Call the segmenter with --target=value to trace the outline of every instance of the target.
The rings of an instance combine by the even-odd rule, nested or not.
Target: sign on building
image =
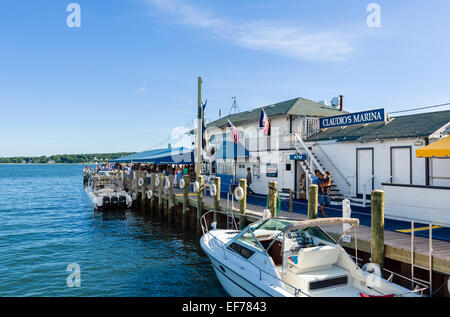
[[[361,112],[342,115],[330,117],[322,118],[320,120],[320,129],[327,128],[343,126],[364,124],[380,122],[386,122],[386,116],[385,109],[377,109],[373,110]]]
[[[291,154],[290,156],[290,160],[299,161],[305,161],[307,159],[307,155],[305,154]]]

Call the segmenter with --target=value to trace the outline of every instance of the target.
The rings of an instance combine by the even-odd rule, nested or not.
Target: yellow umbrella
[[[446,157],[450,158],[450,135],[437,141],[424,147],[420,148],[416,150],[416,157]]]

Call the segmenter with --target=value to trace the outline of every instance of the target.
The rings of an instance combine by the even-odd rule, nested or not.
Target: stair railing
[[[296,134],[293,134],[295,142],[294,144],[295,146],[297,151],[302,154],[307,154],[306,164],[307,164],[309,169],[313,174],[315,169],[319,170],[322,174],[325,174],[325,171],[317,160],[312,152],[306,145],[302,139]]]

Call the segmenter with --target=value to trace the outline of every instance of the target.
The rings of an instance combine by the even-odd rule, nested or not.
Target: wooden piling
[[[168,216],[169,222],[172,222],[174,219],[175,204],[174,201],[174,176],[175,175],[171,174],[169,176],[170,187],[168,193]]]
[[[382,268],[384,264],[384,191],[380,190],[373,190],[371,197],[371,248],[371,262],[378,264]]]
[[[146,195],[147,187],[147,173],[146,171],[142,171],[141,176],[143,178],[144,182],[140,189],[141,191],[141,212],[145,212],[147,208],[147,193]]]
[[[289,212],[292,213],[293,213],[293,191],[291,188],[289,194],[290,201],[289,199]]]
[[[189,175],[183,175],[183,178],[185,185],[183,189],[183,198],[182,217],[182,227],[185,228],[187,223],[188,204],[189,186]]]
[[[163,198],[164,180],[164,175],[165,174],[161,173],[157,176],[159,177],[158,196],[158,210],[160,214],[163,212]]]
[[[242,230],[245,228],[246,218],[245,216],[247,212],[246,200],[247,198],[247,183],[246,179],[242,179],[239,181],[239,185],[243,190],[244,195],[242,200],[240,202],[240,214],[241,214],[239,218],[239,229]]]
[[[197,181],[199,184],[199,189],[197,193],[197,231],[201,231],[201,227],[200,220],[203,214],[203,188],[204,184],[203,175],[202,177],[201,175],[197,177]]]
[[[274,218],[277,214],[277,183],[276,181],[272,181],[270,182],[269,183],[269,204],[268,209],[270,210],[272,218],[273,216]]]
[[[215,177],[214,180],[214,184],[216,188],[216,193],[214,197],[214,208],[216,211],[220,211],[220,196],[221,190],[220,185],[221,187],[221,181],[220,177]],[[215,213],[214,214],[214,222],[218,223],[217,222],[218,220],[217,215],[219,214]]]
[[[313,184],[309,186],[308,199],[308,219],[316,219],[318,214],[318,185]]]

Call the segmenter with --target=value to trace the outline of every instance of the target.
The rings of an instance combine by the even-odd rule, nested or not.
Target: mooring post
[[[183,178],[185,185],[183,189],[183,198],[182,217],[182,227],[185,228],[187,223],[188,202],[189,190],[189,175],[183,175]]]
[[[290,189],[290,194],[289,199],[290,197],[289,204],[289,212],[292,213],[293,213],[293,191],[294,190]]]
[[[158,212],[161,213],[163,212],[163,198],[164,180],[164,175],[165,174],[161,173],[157,176],[159,177],[158,196]]]
[[[174,201],[174,175],[170,173],[169,178],[170,185],[168,193],[169,196],[168,199],[169,200],[168,207],[168,217],[169,222],[173,222],[171,221],[174,220],[174,210],[175,206]]]
[[[277,183],[276,181],[272,181],[270,182],[269,183],[269,204],[268,209],[270,210],[272,218],[273,217],[275,217],[277,213]]]
[[[215,211],[216,211],[220,211],[220,195],[221,191],[220,184],[221,186],[221,181],[220,177],[215,177],[214,180],[214,184],[216,188],[216,192],[214,196],[214,207]],[[217,222],[218,220],[218,216],[217,212],[215,212],[214,215],[214,222],[218,223]]]
[[[373,190],[371,197],[371,248],[371,262],[378,264],[382,268],[384,264],[384,191],[380,190]]]
[[[151,174],[151,181],[150,188],[153,194],[151,199],[150,200],[150,208],[152,214],[154,211],[154,197],[156,190],[155,181],[157,176],[153,171]]]
[[[197,180],[199,184],[199,189],[197,193],[197,226],[198,232],[201,228],[201,225],[200,220],[202,216],[203,212],[203,188],[204,184],[203,175],[202,177],[201,175],[197,177]]]
[[[147,172],[143,170],[142,175],[144,182],[141,188],[141,211],[144,212],[146,211],[147,207],[147,197],[146,193],[147,189]]]
[[[242,179],[239,181],[239,185],[243,190],[243,197],[241,201],[240,202],[240,210],[239,225],[239,229],[242,230],[245,228],[246,218],[246,216],[245,216],[247,212],[246,208],[247,190],[247,183],[246,179]]]
[[[318,214],[318,185],[313,184],[309,186],[308,197],[308,219],[316,219]]]

